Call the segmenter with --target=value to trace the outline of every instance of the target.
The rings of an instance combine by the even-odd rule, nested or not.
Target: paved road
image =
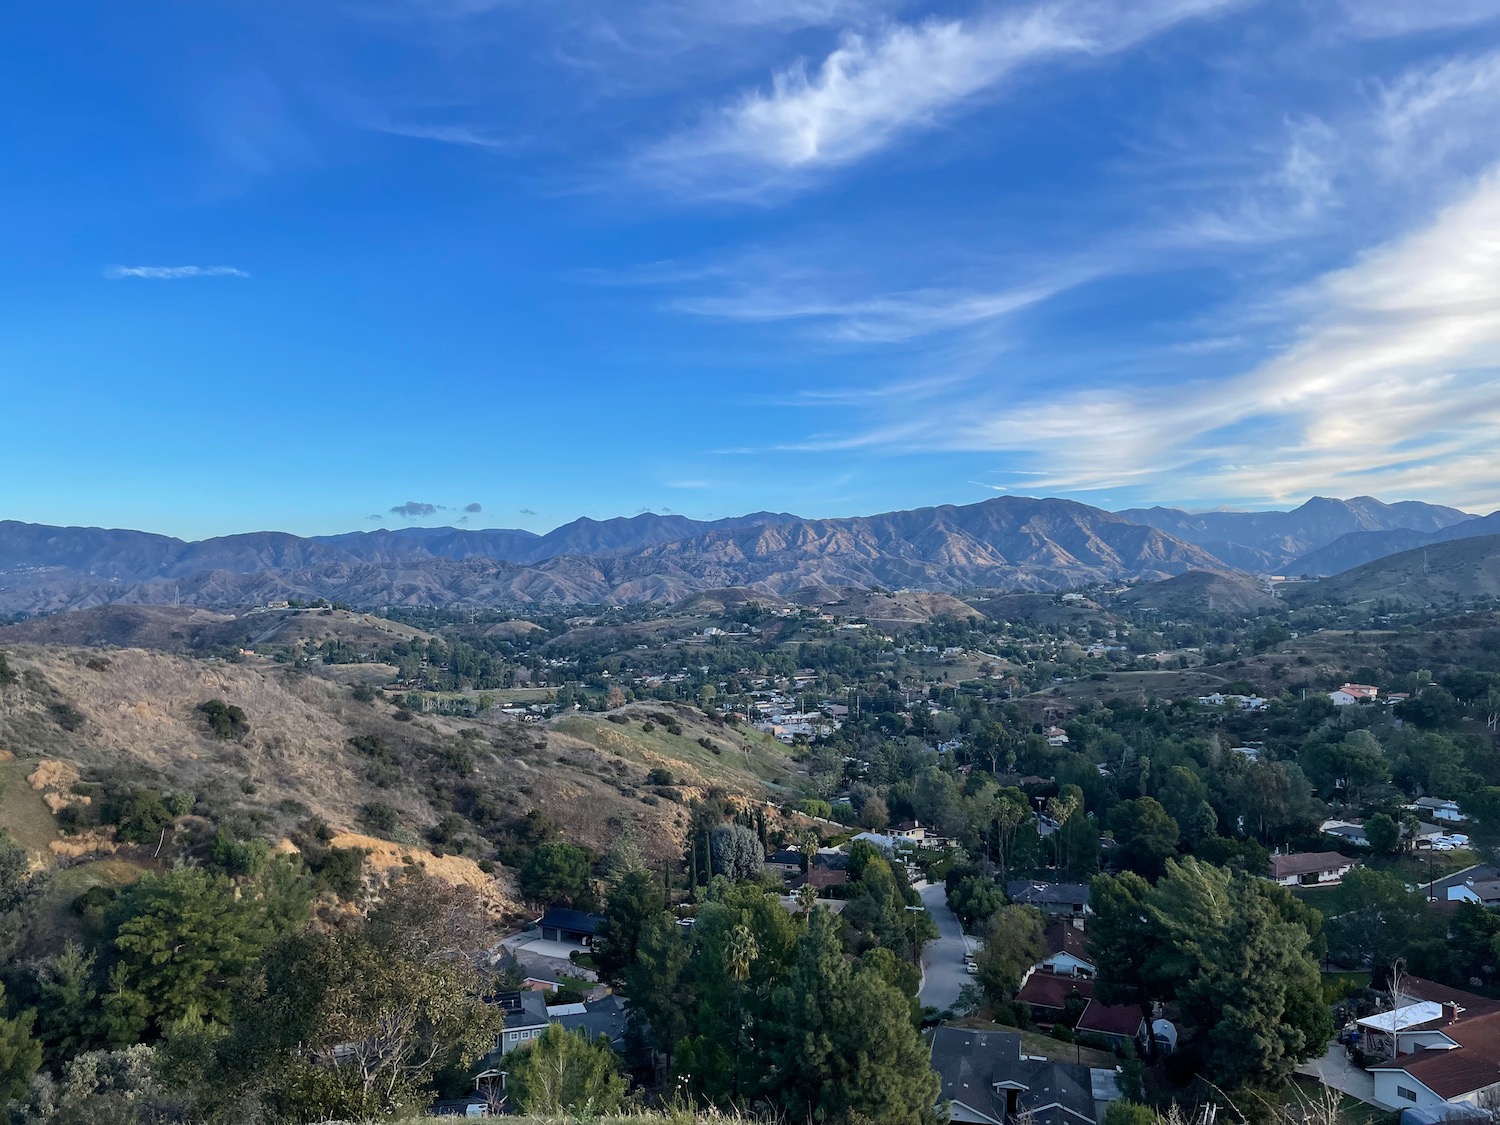
[[[925,885],[919,889],[922,900],[937,926],[940,937],[927,945],[923,952],[922,964],[924,977],[918,998],[923,1005],[946,1010],[956,1002],[961,988],[973,980],[964,967],[965,945],[959,920],[946,904],[944,884],[938,883]]]

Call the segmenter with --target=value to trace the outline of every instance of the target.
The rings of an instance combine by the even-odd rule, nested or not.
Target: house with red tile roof
[[[1380,1040],[1391,1047],[1392,1058],[1369,1068],[1374,1081],[1374,1100],[1389,1110],[1457,1105],[1481,1107],[1500,1097],[1500,1002],[1417,978],[1403,978],[1395,1010],[1360,1022],[1385,1019],[1394,1026]]]

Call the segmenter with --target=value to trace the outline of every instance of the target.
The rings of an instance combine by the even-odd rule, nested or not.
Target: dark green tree
[[[873,965],[853,970],[845,956],[835,920],[825,912],[816,911],[798,941],[787,980],[775,990],[768,1026],[767,1098],[791,1120],[818,1122],[879,1121],[897,1125],[929,1125],[933,1120],[940,1087],[926,1060],[926,1049],[907,1016],[905,999]]]
[[[1033,907],[1009,905],[997,912],[983,931],[983,943],[976,957],[979,983],[991,1004],[1005,1003],[1013,998],[1027,969],[1045,957],[1047,952],[1042,914]]]
[[[1143,797],[1138,799],[1122,801],[1110,811],[1109,822],[1117,843],[1117,859],[1121,865],[1150,879],[1159,877],[1168,858],[1175,854],[1179,840],[1179,825],[1153,797]]]
[[[12,1018],[0,1018],[0,1101],[18,1098],[25,1092],[32,1077],[40,1067],[42,1060],[42,1044],[32,1035],[35,1013],[27,1010]],[[4,1003],[5,990],[0,984],[0,1006]]]
[[[665,906],[663,890],[654,875],[644,869],[636,868],[627,871],[610,891],[595,950],[595,957],[599,971],[608,979],[621,980],[626,970],[636,962],[642,928],[647,921],[661,914]]]
[[[519,873],[519,881],[522,892],[530,900],[546,905],[564,905],[587,909],[593,906],[593,895],[590,882],[590,858],[582,849],[562,841],[546,841],[537,845],[527,857]]]
[[[1364,825],[1366,837],[1372,850],[1378,855],[1395,855],[1401,850],[1402,844],[1401,828],[1394,819],[1385,813],[1377,812],[1367,818]]]
[[[532,1044],[512,1054],[507,1060],[507,1088],[516,1107],[521,1113],[535,1117],[555,1117],[566,1115],[589,1117],[611,1113],[619,1109],[624,1096],[626,1084],[618,1069],[614,1052],[605,1039],[590,1043],[582,1034],[568,1031],[557,1024],[551,1024]]]

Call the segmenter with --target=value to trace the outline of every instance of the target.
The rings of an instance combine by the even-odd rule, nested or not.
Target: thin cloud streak
[[[251,275],[244,270],[228,266],[127,266],[115,265],[104,268],[104,277],[113,280],[134,279],[167,280],[208,277],[224,277],[247,278]]]

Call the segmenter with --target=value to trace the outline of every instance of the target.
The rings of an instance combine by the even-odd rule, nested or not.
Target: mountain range
[[[139,531],[48,526],[0,520],[0,612],[47,612],[105,604],[173,604],[228,607],[292,598],[326,598],[361,605],[523,605],[676,600],[702,590],[744,586],[781,594],[816,585],[923,589],[951,593],[977,589],[1055,590],[1098,582],[1158,580],[1195,571],[1318,573],[1344,556],[1362,562],[1374,552],[1500,528],[1500,513],[1483,519],[1433,504],[1316,498],[1289,512],[1192,512],[1158,507],[1114,513],[1072,501],[1006,496],[964,506],[947,505],[861,517],[819,520],[766,512],[708,522],[652,513],[601,521],[581,519],[543,534],[513,529],[406,528],[310,537],[269,531],[190,541]]]

